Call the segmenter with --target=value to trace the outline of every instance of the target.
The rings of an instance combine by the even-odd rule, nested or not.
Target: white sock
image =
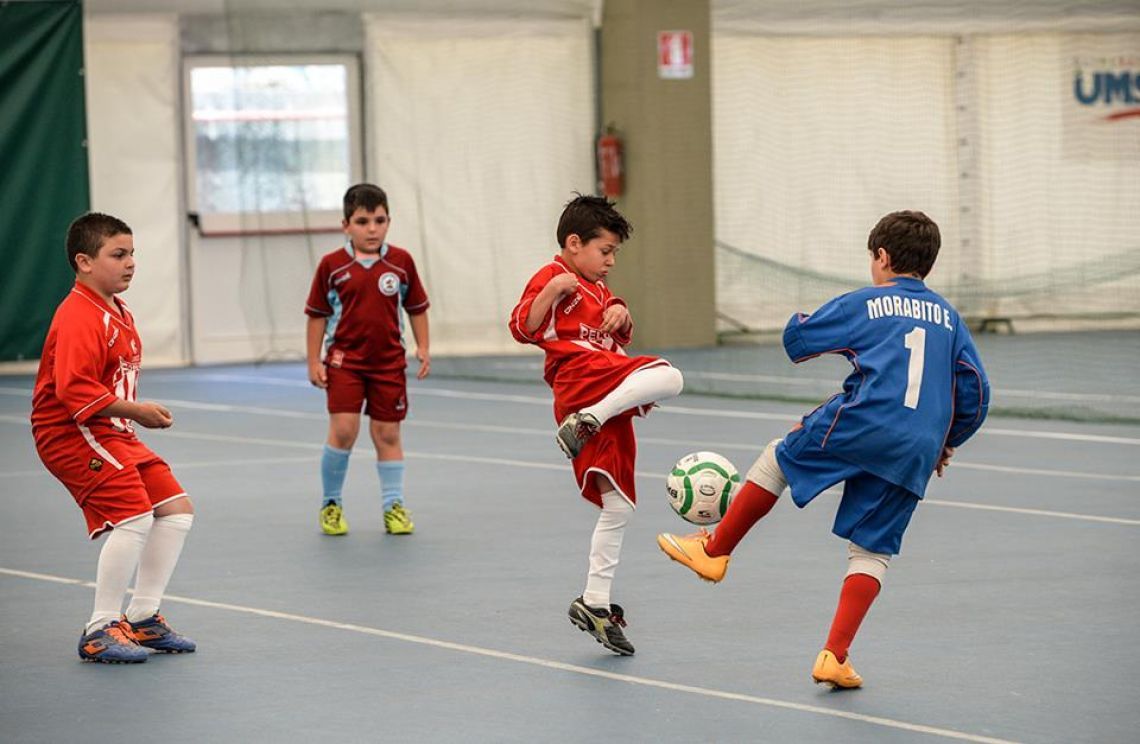
[[[131,578],[137,566],[149,533],[155,520],[151,513],[114,527],[106,538],[98,559],[94,609],[84,633],[88,633],[110,622],[119,619],[123,601]]]
[[[137,622],[149,618],[157,612],[193,521],[193,513],[177,513],[155,519],[141,556],[134,596],[126,612],[128,622]]]
[[[619,559],[625,528],[633,513],[634,507],[615,491],[611,490],[601,494],[603,506],[592,537],[589,559],[589,571],[583,598],[584,603],[591,607],[609,609],[612,582]]]
[[[579,413],[588,413],[596,417],[601,424],[625,411],[675,397],[680,394],[683,386],[683,378],[681,372],[666,363],[634,371],[612,391],[597,403],[582,409]]]

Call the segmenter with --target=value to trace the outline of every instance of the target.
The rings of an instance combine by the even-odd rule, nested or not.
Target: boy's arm
[[[306,321],[306,355],[309,381],[315,386],[322,389],[327,387],[327,372],[321,360],[321,348],[327,325],[327,317],[309,315]]]
[[[788,322],[783,333],[783,344],[788,357],[795,363],[826,353],[849,350],[850,336],[844,302],[845,298],[841,296],[830,301],[810,315],[796,314]]]
[[[632,319],[627,306],[623,300],[615,296],[607,301],[600,330],[610,333],[615,342],[624,347],[631,343],[633,326]]]
[[[106,361],[106,347],[99,326],[71,316],[57,334],[53,375],[57,394],[76,422],[82,426],[95,416],[127,418],[136,421],[147,428],[164,428],[172,425],[172,416],[165,407],[150,401],[139,403],[120,398],[101,382],[101,371]]]
[[[557,274],[540,286],[533,278],[519,302],[514,309],[509,326],[514,338],[521,343],[532,343],[536,341],[535,334],[548,320],[554,303],[561,297],[577,290],[578,285],[577,276],[569,271]]]
[[[416,379],[422,379],[429,375],[430,369],[429,336],[429,328],[428,317],[426,311],[412,315],[408,314],[413,336],[416,342],[416,349],[415,354],[420,364]]]
[[[955,448],[967,441],[980,427],[987,416],[990,397],[990,386],[976,348],[968,330],[964,325],[960,325],[958,331],[961,341],[954,365],[955,385],[954,413],[946,443],[948,447]]]
[[[112,402],[97,411],[95,415],[130,419],[148,428],[168,428],[173,424],[173,418],[171,412],[160,404],[152,401],[134,402],[116,398]]]

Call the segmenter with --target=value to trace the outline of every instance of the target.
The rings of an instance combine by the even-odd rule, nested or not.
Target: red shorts
[[[156,455],[151,459],[124,468],[102,482],[80,504],[85,516],[90,539],[94,539],[104,532],[130,520],[152,512],[155,508],[163,504],[186,496],[186,492],[174,476],[168,464]]]
[[[350,370],[326,365],[327,377],[327,409],[329,413],[360,413],[362,406],[366,401],[365,412],[370,418],[378,421],[397,422],[404,420],[407,414],[406,378],[403,370],[381,372]]]
[[[645,408],[626,411],[606,422],[595,436],[588,440],[581,452],[572,462],[576,481],[584,498],[601,507],[601,495],[594,483],[593,473],[604,475],[629,502],[636,504],[635,478],[636,442],[632,419],[649,411]],[[643,368],[669,364],[666,360],[652,356],[629,357],[606,353],[582,353],[574,356],[562,363],[556,372],[553,385],[555,422],[560,422],[568,415],[597,402],[611,392],[633,372]]]

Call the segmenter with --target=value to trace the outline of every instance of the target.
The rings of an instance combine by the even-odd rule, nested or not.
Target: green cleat
[[[410,517],[410,513],[403,507],[402,503],[397,502],[394,506],[384,512],[384,524],[386,532],[393,535],[405,535],[414,533],[414,525]]]
[[[320,525],[324,534],[334,536],[345,535],[348,531],[348,526],[347,522],[344,518],[341,506],[335,503],[330,503],[322,508],[320,512]]]

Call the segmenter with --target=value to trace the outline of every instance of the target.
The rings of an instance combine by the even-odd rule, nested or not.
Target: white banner
[[[1062,112],[1064,153],[1066,158],[1086,160],[1140,160],[1140,34],[1107,34],[1103,35],[1073,35],[1063,49],[1064,59],[1061,90],[1064,102]]]

